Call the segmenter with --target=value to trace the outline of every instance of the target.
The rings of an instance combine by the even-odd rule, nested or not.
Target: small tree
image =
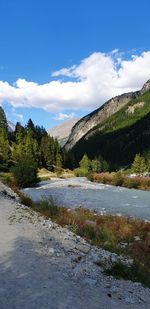
[[[136,154],[135,158],[134,159],[133,163],[131,167],[132,171],[137,174],[142,174],[148,170],[148,168],[145,160],[144,157],[140,156],[140,154]]]
[[[92,170],[93,172],[97,172],[98,173],[102,171],[102,163],[97,159],[93,159],[95,160],[92,160],[91,164]]]
[[[7,168],[9,163],[10,155],[10,148],[7,134],[5,130],[1,128],[0,129],[0,169],[5,170],[5,168]]]
[[[79,163],[80,167],[86,169],[88,171],[90,171],[91,167],[91,162],[87,155],[88,154],[84,154],[84,155]]]
[[[18,159],[17,163],[15,165],[11,170],[13,175],[15,184],[21,188],[29,186],[37,182],[38,181],[37,176],[37,166],[35,162],[34,163],[33,158],[29,157],[28,155],[24,155],[23,157]]]
[[[55,171],[58,177],[59,176],[60,176],[62,172],[62,157],[60,153],[57,153],[56,158],[56,162]]]

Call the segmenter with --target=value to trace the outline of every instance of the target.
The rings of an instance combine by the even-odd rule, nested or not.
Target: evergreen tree
[[[150,150],[146,150],[148,151],[144,152],[144,158],[145,158],[148,169],[149,172],[150,170]]]
[[[92,169],[93,172],[97,172],[98,173],[102,171],[102,162],[100,160],[96,159],[95,159],[91,161],[91,165]]]
[[[60,175],[62,171],[62,157],[60,153],[57,153],[56,158],[55,172],[57,173],[57,176],[61,176]]]
[[[14,131],[15,139],[16,143],[18,144],[22,143],[25,133],[24,127],[18,122],[17,121],[15,128],[15,133]]]
[[[0,128],[1,128],[6,132],[8,133],[8,128],[6,116],[4,111],[2,107],[0,105]]]
[[[147,171],[148,167],[147,168],[146,162],[144,158],[145,157],[140,156],[140,154],[136,154],[135,158],[134,159],[133,163],[131,167],[132,171],[137,174],[142,174]]]
[[[42,165],[48,169],[48,170],[52,171],[54,170],[55,160],[55,147],[53,138],[49,137],[51,136],[46,135],[42,137],[41,145],[42,161]]]
[[[87,155],[88,154],[84,154],[84,155],[79,163],[80,167],[83,168],[85,168],[88,172],[91,168],[91,162]]]
[[[10,148],[7,134],[5,130],[6,129],[0,128],[0,169],[2,170],[8,167],[10,158]]]

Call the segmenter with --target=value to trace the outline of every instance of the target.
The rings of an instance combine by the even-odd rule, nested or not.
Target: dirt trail
[[[116,280],[111,277],[104,276],[101,269],[94,261],[100,253],[105,255],[104,251],[97,250],[89,245],[81,238],[74,235],[66,229],[58,226],[50,221],[46,221],[36,213],[27,208],[20,205],[13,192],[0,183],[0,309],[80,309],[85,308],[90,309],[133,308],[149,308],[150,302],[150,289],[145,289],[139,284],[121,280]]]

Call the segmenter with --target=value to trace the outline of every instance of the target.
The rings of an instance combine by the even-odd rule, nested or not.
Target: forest
[[[48,134],[44,128],[39,126],[35,126],[30,118],[25,128],[18,122],[17,123],[14,132],[10,132],[8,129],[7,121],[5,113],[2,107],[0,107],[0,171],[6,172],[10,170],[15,173],[19,173],[20,181],[23,180],[25,174],[31,174],[31,178],[36,180],[36,175],[37,169],[44,167],[50,171],[60,172],[64,163],[64,158],[65,156],[57,140],[50,136]],[[28,179],[28,184],[30,184],[30,179]]]

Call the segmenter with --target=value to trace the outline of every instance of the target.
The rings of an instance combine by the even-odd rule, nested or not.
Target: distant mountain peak
[[[49,129],[48,131],[49,135],[54,136],[52,137],[57,138],[61,145],[62,147],[65,144],[70,134],[73,127],[79,120],[79,118],[73,118],[71,119],[66,121],[56,126]]]
[[[14,132],[15,130],[15,126],[12,122],[8,121],[7,120],[8,130],[10,132]]]

